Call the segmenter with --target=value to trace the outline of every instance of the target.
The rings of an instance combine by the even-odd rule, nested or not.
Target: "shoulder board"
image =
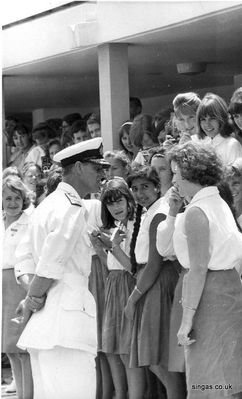
[[[73,194],[68,192],[64,194],[66,195],[66,196],[72,205],[76,205],[82,207],[82,204],[79,198],[78,198]]]

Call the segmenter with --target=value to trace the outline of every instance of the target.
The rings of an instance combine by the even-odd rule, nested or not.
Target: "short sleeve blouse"
[[[135,250],[135,254],[137,263],[142,264],[147,263],[149,255],[149,231],[150,225],[153,219],[156,214],[162,214],[167,215],[169,211],[169,205],[167,201],[167,197],[162,197],[155,201],[151,206],[144,214],[141,219],[140,227],[136,242]]]
[[[188,210],[192,207],[198,207],[203,211],[208,219],[210,238],[209,249],[210,259],[208,265],[208,269],[213,270],[224,270],[234,268],[242,259],[242,235],[238,230],[237,226],[232,213],[228,205],[220,196],[217,187],[213,186],[209,186],[202,189],[195,195],[183,214],[178,219],[173,237],[174,250],[179,261],[183,267],[190,268],[190,264],[189,257],[187,239],[185,232],[185,220]]]

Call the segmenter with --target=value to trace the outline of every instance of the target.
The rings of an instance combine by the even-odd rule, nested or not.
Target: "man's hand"
[[[16,315],[18,316],[14,319],[11,320],[19,324],[27,324],[28,321],[33,313],[40,310],[44,305],[45,304],[46,296],[38,297],[31,296],[27,296],[25,299],[20,302],[16,310]]]
[[[25,303],[26,299],[23,299],[19,304],[16,310],[16,313],[17,317],[12,319],[12,321],[16,323],[21,325],[22,327],[26,325],[30,318],[32,314],[32,311],[27,308]]]

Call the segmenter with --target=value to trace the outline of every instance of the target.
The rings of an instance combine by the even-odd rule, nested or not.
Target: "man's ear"
[[[79,161],[78,161],[74,163],[76,164],[75,165],[74,167],[75,171],[79,176],[80,174],[83,175],[84,173],[84,168],[85,170],[84,164]]]

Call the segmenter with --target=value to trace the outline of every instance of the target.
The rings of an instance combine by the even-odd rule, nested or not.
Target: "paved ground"
[[[2,380],[1,389],[1,398],[16,399],[18,399],[17,398],[16,394],[5,393],[5,389],[7,385],[7,384],[11,383],[12,378],[11,375],[11,369],[9,368],[2,368],[1,373]]]

